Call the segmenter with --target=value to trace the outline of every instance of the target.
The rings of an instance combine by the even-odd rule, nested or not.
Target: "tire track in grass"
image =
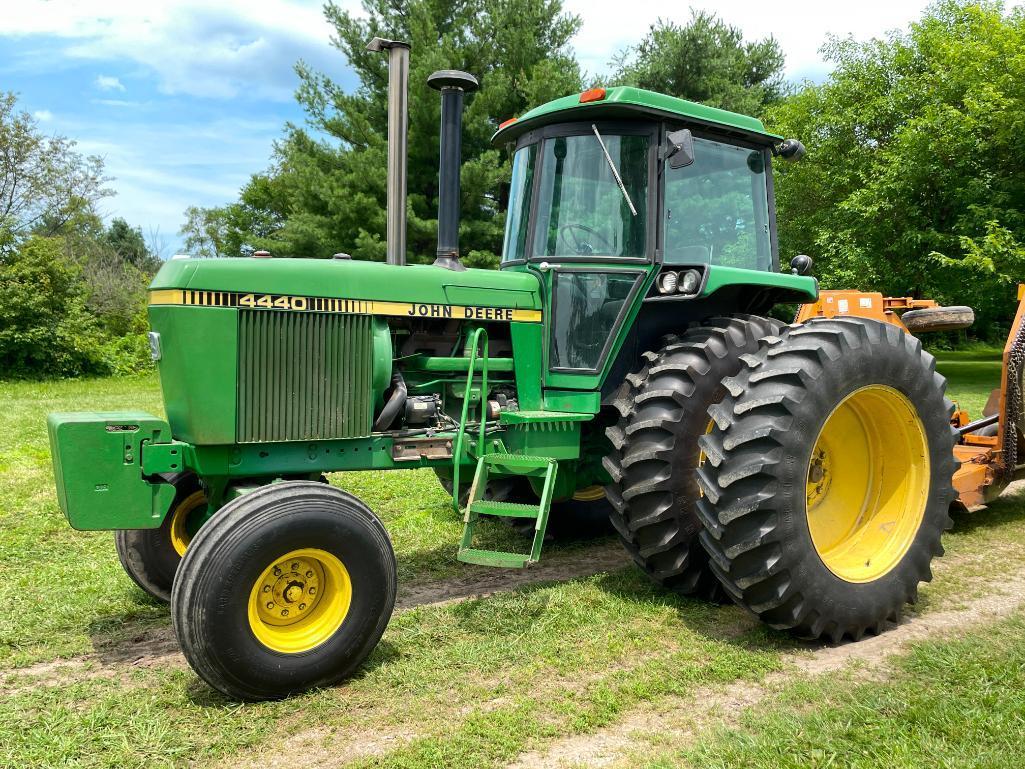
[[[396,613],[419,607],[440,606],[476,598],[481,598],[544,582],[568,581],[626,567],[631,561],[617,541],[553,557],[528,569],[504,570],[468,567],[468,574],[457,578],[398,587],[395,609]],[[75,681],[122,676],[134,670],[158,667],[185,667],[186,663],[169,625],[145,630],[127,640],[122,640],[84,655],[44,662],[0,672],[0,695],[37,686],[61,686]]]
[[[809,644],[785,655],[786,670],[768,675],[758,682],[739,682],[723,687],[701,687],[688,697],[671,697],[635,710],[612,726],[599,731],[562,738],[543,749],[525,753],[508,765],[508,769],[554,769],[567,766],[602,767],[633,764],[632,756],[658,744],[684,746],[695,738],[702,729],[714,723],[736,723],[744,710],[754,706],[781,686],[803,677],[818,676],[854,667],[877,673],[891,657],[905,651],[912,642],[951,633],[970,624],[984,624],[1004,618],[1025,605],[1025,567],[992,583],[993,593],[970,601],[962,608],[912,616],[879,635],[837,645]]]

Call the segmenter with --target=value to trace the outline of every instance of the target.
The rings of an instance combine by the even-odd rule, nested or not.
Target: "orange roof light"
[[[603,100],[606,96],[606,90],[603,88],[591,88],[580,94],[579,101],[581,103],[586,103]]]
[[[515,122],[517,118],[513,117],[513,118],[508,119],[501,123],[498,128],[501,130]]]

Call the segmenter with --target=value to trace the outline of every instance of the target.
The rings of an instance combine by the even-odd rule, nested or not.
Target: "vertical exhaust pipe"
[[[478,80],[468,73],[452,70],[440,70],[428,76],[428,85],[442,93],[441,117],[437,257],[433,265],[457,271],[466,270],[460,259],[458,236],[460,210],[461,131],[464,93],[474,92],[478,87]]]
[[[386,259],[388,264],[405,265],[406,252],[407,143],[408,133],[408,82],[410,45],[404,42],[374,37],[367,46],[367,50],[374,52],[387,51],[389,72],[388,91],[388,139]]]

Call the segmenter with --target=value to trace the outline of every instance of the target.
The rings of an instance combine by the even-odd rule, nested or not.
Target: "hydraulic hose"
[[[389,429],[399,414],[403,411],[407,398],[407,386],[400,371],[395,370],[392,376],[392,390],[388,400],[374,424],[373,428],[374,432],[382,432]]]

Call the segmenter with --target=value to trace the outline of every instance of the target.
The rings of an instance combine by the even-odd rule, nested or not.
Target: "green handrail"
[[[481,360],[480,427],[477,449],[478,455],[484,452],[486,426],[486,404],[488,369],[488,337],[485,329],[481,327],[474,330],[469,342],[470,354],[467,366],[467,378],[458,430],[454,444],[453,457],[453,508],[458,513],[460,508],[459,501],[460,492],[459,485],[461,464],[469,404],[478,355],[478,347],[483,339],[483,355]]]

